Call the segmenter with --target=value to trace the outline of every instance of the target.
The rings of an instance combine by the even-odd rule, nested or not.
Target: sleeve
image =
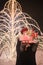
[[[32,51],[35,52],[37,51],[38,43],[34,44],[32,44]]]

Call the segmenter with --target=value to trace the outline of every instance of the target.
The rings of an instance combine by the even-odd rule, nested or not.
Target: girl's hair
[[[22,35],[23,33],[24,32],[29,30],[27,28],[23,28],[21,31]]]

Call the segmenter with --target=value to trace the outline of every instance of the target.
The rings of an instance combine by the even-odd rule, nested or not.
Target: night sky
[[[24,10],[22,11],[27,13],[38,22],[41,29],[43,32],[43,4],[42,0],[37,1],[39,0],[18,0],[16,1],[20,2],[21,5],[23,9]],[[6,1],[9,1],[7,0],[0,0],[0,10],[2,10]]]

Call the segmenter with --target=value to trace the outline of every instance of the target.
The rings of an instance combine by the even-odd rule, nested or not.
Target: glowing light
[[[10,0],[7,2],[6,3],[3,10],[1,11],[0,12],[0,59],[3,59],[3,55],[5,60],[9,59],[7,60],[15,60],[15,64],[16,63],[17,55],[16,48],[17,42],[17,38],[18,38],[20,33],[22,29],[26,27],[26,28],[30,30],[31,29],[33,29],[39,33],[41,34],[37,37],[42,38],[40,35],[42,35],[43,33],[42,33],[38,24],[35,20],[26,13],[22,12],[22,9],[20,4],[15,0]],[[42,46],[42,44],[39,45]],[[31,33],[31,32],[30,31],[30,33]],[[43,42],[43,39],[42,40]]]

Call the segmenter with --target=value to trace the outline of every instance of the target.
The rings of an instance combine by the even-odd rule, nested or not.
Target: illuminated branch
[[[38,39],[39,39],[39,37],[42,39],[42,43],[43,43],[43,39],[42,38],[43,37],[42,35],[42,31],[40,30],[40,28],[37,22],[31,17],[29,15],[23,12],[22,12],[22,8],[21,5],[16,0],[9,0],[8,2],[6,2],[6,4],[5,4],[4,9],[2,11],[0,11],[0,58],[3,55],[3,52],[5,52],[5,50],[7,46],[7,49],[9,49],[8,52],[7,52],[7,50],[6,50],[5,56],[6,56],[6,53],[10,53],[7,55],[9,57],[10,60],[13,60],[14,59],[16,63],[16,59],[17,59],[16,45],[17,45],[17,41],[19,40],[17,39],[19,37],[19,34],[23,28],[25,28],[25,27],[29,29],[32,29],[35,28],[35,31],[38,30],[38,33],[40,32],[40,35],[38,34],[39,35]],[[41,42],[39,41],[39,45],[43,47],[42,45],[43,45],[43,44],[41,44]],[[1,45],[3,45],[3,47],[1,47]],[[6,57],[6,59],[9,59]],[[42,36],[41,38],[40,36]],[[4,43],[4,42],[6,42]],[[3,49],[3,48],[5,48]],[[11,51],[9,52],[9,51]],[[6,40],[6,41],[5,40]],[[4,45],[3,44],[4,44]],[[14,57],[13,57],[14,56]]]

